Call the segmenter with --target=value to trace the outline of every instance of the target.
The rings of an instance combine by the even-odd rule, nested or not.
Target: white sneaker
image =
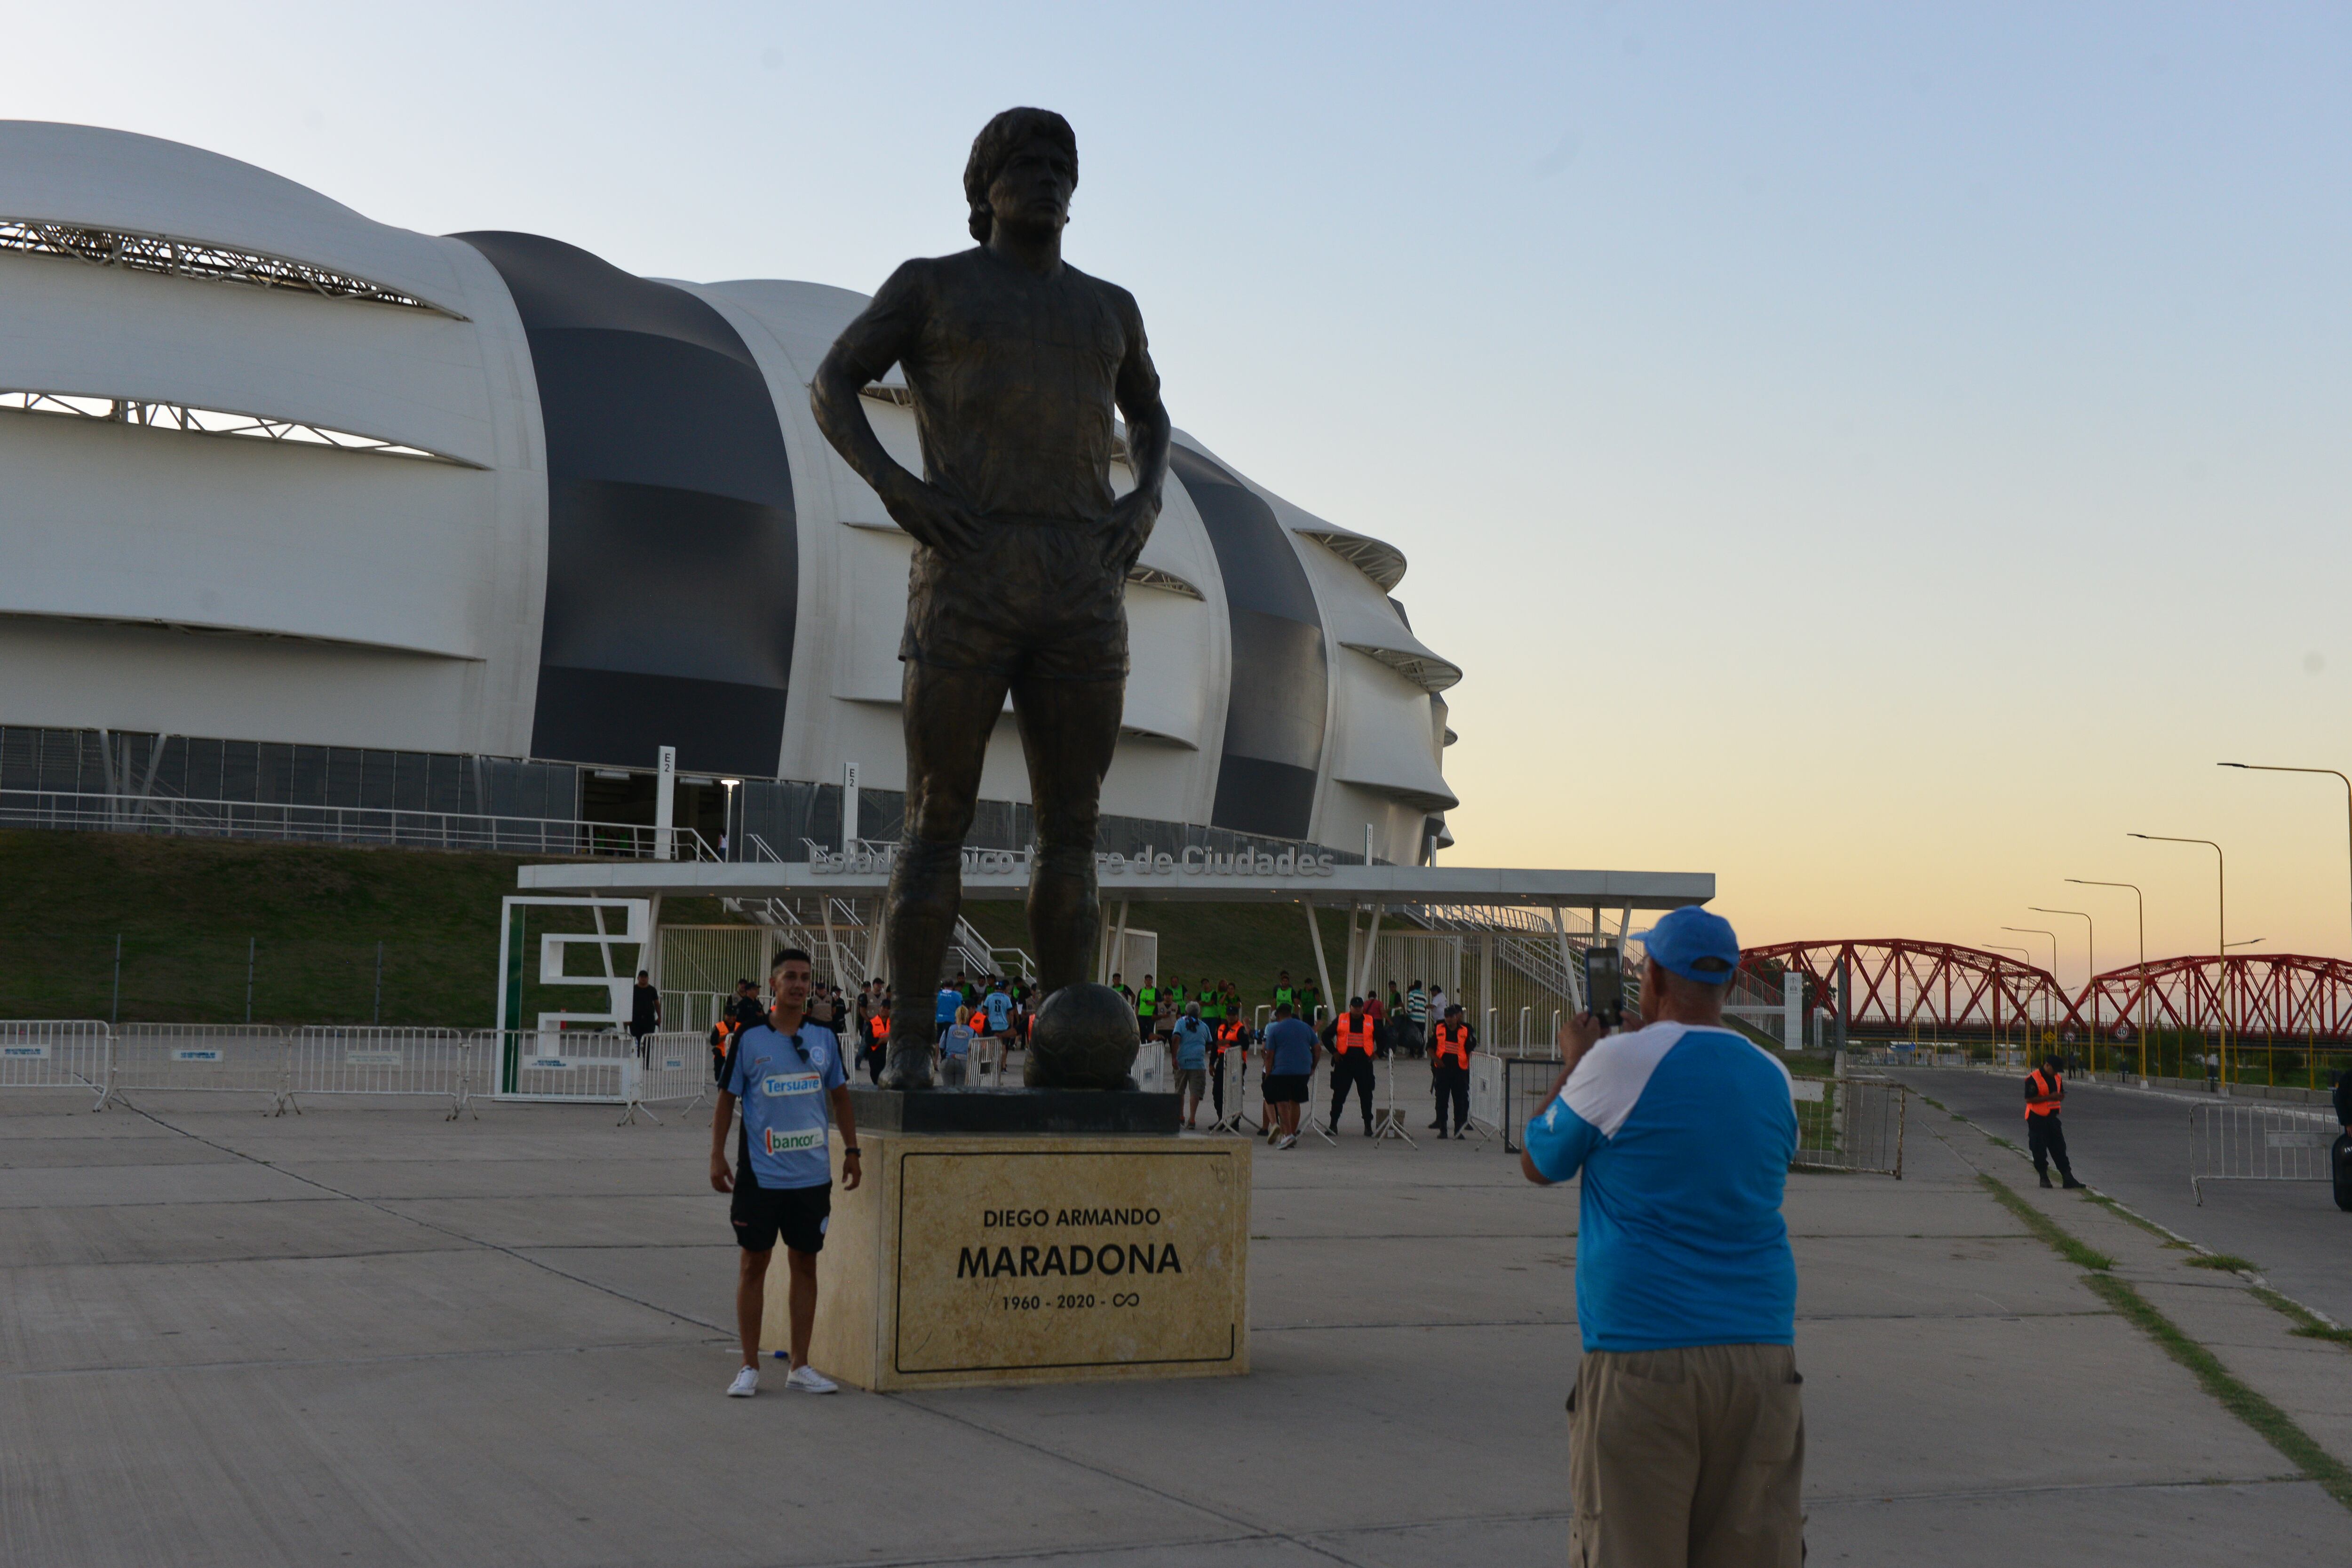
[[[733,1397],[751,1397],[758,1392],[758,1373],[756,1368],[747,1365],[740,1368],[734,1379],[726,1391],[728,1395]]]
[[[785,1388],[813,1394],[830,1394],[836,1391],[838,1384],[807,1364],[792,1369],[785,1381]]]
[[[1293,1148],[1297,1145],[1298,1140],[1297,1134],[1291,1134],[1282,1139],[1276,1145],[1277,1149],[1286,1150]]]

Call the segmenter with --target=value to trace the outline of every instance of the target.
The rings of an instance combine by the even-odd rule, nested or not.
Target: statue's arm
[[[880,378],[918,339],[927,306],[922,263],[911,260],[896,270],[867,307],[840,335],[818,369],[810,391],[813,416],[833,447],[876,492],[893,519],[920,542],[949,552],[961,552],[979,542],[979,523],[965,509],[894,459],[877,438],[861,403],[861,389]]]
[[[1126,425],[1126,439],[1137,488],[1119,501],[1113,516],[1120,526],[1115,531],[1112,547],[1122,557],[1116,563],[1123,573],[1139,557],[1157,521],[1169,466],[1173,428],[1161,397],[1160,376],[1152,362],[1140,314],[1131,297],[1121,295],[1129,348],[1118,376],[1115,397]]]

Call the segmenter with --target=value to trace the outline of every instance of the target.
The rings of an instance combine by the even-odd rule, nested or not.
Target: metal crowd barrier
[[[468,1110],[472,1036],[467,1032],[444,1029],[369,1026],[303,1026],[294,1031],[288,1044],[284,1104],[300,1113],[299,1096],[337,1094],[431,1097],[450,1101],[449,1121]]]
[[[2336,1133],[2336,1122],[2322,1113],[2238,1102],[2193,1105],[2189,1111],[2191,1183],[2198,1204],[2201,1205],[2203,1184],[2220,1181],[2328,1181],[2330,1152]]]
[[[1901,1180],[1908,1091],[1905,1086],[1879,1079],[1848,1077],[1830,1079],[1795,1079],[1798,1142],[1790,1168],[1888,1174]]]
[[[1138,1088],[1146,1092],[1161,1093],[1173,1092],[1174,1081],[1169,1049],[1166,1045],[1155,1041],[1143,1043],[1139,1047],[1132,1070]]]
[[[1249,1117],[1244,1102],[1249,1080],[1249,1058],[1252,1047],[1232,1047],[1212,1053],[1210,1071],[1211,1101],[1215,1119],[1209,1131],[1245,1135],[1244,1122],[1263,1128],[1265,1121],[1262,1099],[1257,1118]]]
[[[110,1030],[102,1020],[26,1020],[0,1022],[0,1089],[68,1089],[94,1093],[93,1110],[103,1110],[110,1092],[112,1067]]]
[[[1487,1138],[1501,1132],[1504,1120],[1503,1091],[1505,1068],[1501,1060],[1489,1053],[1478,1050],[1471,1055],[1468,1101],[1469,1121],[1465,1125]]]
[[[138,1091],[219,1092],[264,1095],[272,1101],[272,1114],[282,1114],[288,1107],[289,1037],[284,1030],[272,1026],[140,1023],[122,1026],[113,1033],[113,1090],[118,1096]]]
[[[646,1037],[638,1051],[623,1063],[624,1109],[618,1124],[629,1124],[640,1113],[659,1125],[660,1120],[650,1108],[654,1104],[682,1104],[683,1111],[691,1111],[713,1088],[707,1033],[659,1032]]]
[[[628,1102],[626,1074],[637,1065],[635,1043],[625,1031],[481,1031],[475,1037],[484,1055],[490,1058],[489,1079],[498,1099],[525,1101],[607,1103],[625,1106]]]

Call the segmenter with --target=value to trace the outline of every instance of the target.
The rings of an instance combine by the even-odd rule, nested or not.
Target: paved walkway
[[[1543,1563],[1565,1556],[1563,1395],[1573,1375],[1573,1193],[1528,1189],[1491,1145],[1310,1147],[1259,1159],[1253,1268],[1255,1374],[1244,1380],[729,1402],[731,1255],[721,1201],[703,1186],[705,1127],[615,1128],[603,1109],[499,1105],[454,1125],[427,1110],[331,1107],[277,1121],[218,1099],[142,1097],[141,1110],[81,1111],[71,1096],[0,1095],[0,1564],[893,1563],[986,1561],[1164,1565]],[[1978,1184],[1972,1161],[2009,1159],[1969,1126],[1915,1116],[1906,1181],[1813,1175],[1794,1180],[1813,1563],[2327,1563],[2352,1562],[2352,1517],[2220,1406]],[[2352,1352],[2303,1341],[2297,1375],[2336,1393],[2352,1386]]]

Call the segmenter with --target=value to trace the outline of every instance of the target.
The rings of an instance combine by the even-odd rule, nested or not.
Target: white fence
[[[717,861],[718,854],[691,828],[657,829],[650,826],[389,808],[190,799],[173,796],[47,790],[0,790],[0,826],[84,830],[302,842],[400,846],[552,856]]]
[[[92,1110],[139,1093],[228,1093],[262,1097],[270,1113],[301,1112],[303,1099],[332,1096],[430,1098],[448,1101],[450,1121],[470,1110],[475,1097],[610,1103],[641,1110],[646,1105],[692,1100],[708,1091],[709,1050],[698,1035],[649,1036],[643,1057],[625,1033],[479,1031],[364,1026],[304,1026],[133,1024],[114,1027],[93,1020],[0,1020],[0,1090],[76,1089],[93,1094]]]
[[[2330,1181],[2330,1152],[2338,1130],[2336,1121],[2321,1113],[2239,1103],[2219,1103],[2191,1107],[2189,1113],[2192,1188],[2200,1205],[2204,1183],[2221,1181]]]
[[[467,1032],[442,1029],[369,1026],[303,1026],[293,1031],[288,1045],[284,1102],[299,1112],[300,1095],[424,1096],[449,1101],[451,1121],[468,1109],[471,1039]]]
[[[685,1032],[660,1032],[646,1036],[641,1054],[625,1058],[623,1067],[624,1110],[620,1121],[624,1125],[641,1114],[659,1124],[651,1106],[677,1104],[690,1111],[714,1087],[710,1049],[705,1035]]]
[[[102,1108],[108,1096],[111,1064],[110,1032],[105,1022],[91,1020],[28,1020],[0,1022],[0,1089],[68,1089],[93,1093],[93,1110]]]
[[[217,1092],[268,1096],[278,1114],[288,1109],[289,1038],[283,1030],[271,1026],[226,1026],[145,1023],[125,1025],[112,1033],[112,1089],[119,1096],[143,1091]]]

